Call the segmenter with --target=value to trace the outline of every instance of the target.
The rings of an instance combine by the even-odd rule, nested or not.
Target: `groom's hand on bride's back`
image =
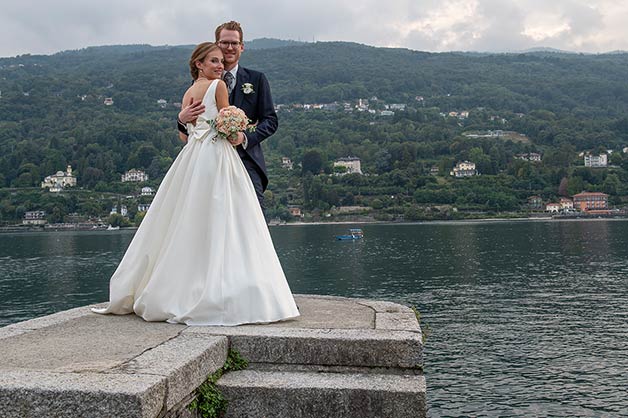
[[[205,112],[205,106],[203,105],[201,100],[195,101],[194,98],[190,98],[190,101],[184,105],[178,115],[179,120],[184,124],[194,122],[197,118],[199,116]]]

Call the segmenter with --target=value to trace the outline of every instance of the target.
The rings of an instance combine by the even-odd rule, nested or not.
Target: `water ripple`
[[[336,242],[332,237],[347,228],[330,225],[271,228],[273,239],[293,291],[392,300],[418,307],[431,331],[425,347],[425,373],[428,385],[429,417],[569,417],[628,416],[628,376],[628,330],[628,222],[576,222],[449,223],[363,226],[365,237],[361,242]],[[0,325],[107,299],[107,283],[132,235],[128,234],[59,234],[0,237]]]

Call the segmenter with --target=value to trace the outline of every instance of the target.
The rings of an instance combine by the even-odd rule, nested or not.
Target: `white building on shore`
[[[47,223],[47,220],[45,219],[46,213],[45,211],[26,211],[23,216],[22,224],[27,225],[43,225]]]
[[[553,203],[548,203],[546,206],[546,212],[555,213],[559,213],[561,209],[561,204],[559,203],[551,202]]]
[[[564,197],[561,197],[559,201],[560,206],[562,211],[567,211],[573,209],[574,209],[574,204],[572,199]]]

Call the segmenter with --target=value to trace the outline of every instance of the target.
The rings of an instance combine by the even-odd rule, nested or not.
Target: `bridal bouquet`
[[[229,106],[221,109],[214,122],[214,125],[219,135],[227,139],[233,135],[237,135],[238,132],[242,132],[247,130],[252,131],[256,128],[249,126],[249,120],[244,111],[234,106]]]

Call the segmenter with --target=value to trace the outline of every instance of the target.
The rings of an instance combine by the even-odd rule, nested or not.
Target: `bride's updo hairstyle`
[[[190,72],[193,79],[197,80],[199,76],[199,70],[196,65],[196,61],[203,61],[210,52],[214,50],[219,48],[217,44],[210,42],[205,42],[196,46],[193,52],[189,61]]]

